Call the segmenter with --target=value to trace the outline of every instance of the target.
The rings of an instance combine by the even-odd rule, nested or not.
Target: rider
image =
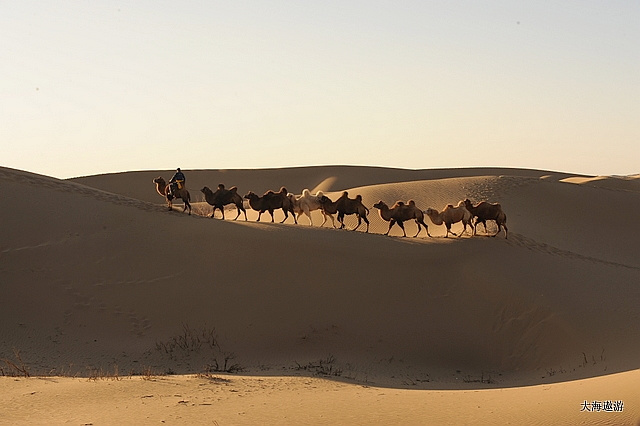
[[[174,192],[183,188],[184,188],[186,179],[180,168],[177,168],[176,172],[173,176],[169,181],[170,185],[171,192]]]

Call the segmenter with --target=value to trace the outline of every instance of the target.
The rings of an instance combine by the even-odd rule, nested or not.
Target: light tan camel
[[[294,210],[298,219],[304,214],[310,219],[310,226],[313,226],[313,222],[311,212],[315,210],[320,210],[324,218],[323,223],[319,226],[323,227],[327,220],[327,217],[331,218],[334,229],[335,227],[335,220],[333,215],[325,212],[322,207],[320,200],[324,195],[322,191],[318,191],[314,196],[308,189],[304,189],[301,196],[295,196],[294,201]]]
[[[403,231],[403,236],[406,237],[406,234],[403,222],[414,219],[418,227],[418,231],[413,237],[417,237],[421,230],[421,225],[424,226],[428,236],[430,237],[427,224],[424,221],[424,214],[415,204],[414,200],[409,200],[407,205],[401,201],[397,201],[393,207],[389,208],[387,204],[381,201],[373,205],[373,207],[379,209],[380,217],[384,220],[390,222],[388,230],[384,235],[388,235],[393,225],[397,223]]]
[[[444,223],[447,229],[446,238],[449,234],[458,235],[451,231],[451,225],[458,222],[462,221],[464,228],[460,236],[466,231],[468,224],[473,231],[472,216],[471,214],[465,207],[462,201],[455,207],[450,204],[445,207],[442,212],[439,212],[435,209],[429,208],[424,212],[435,225],[441,225]]]
[[[188,190],[184,187],[175,191],[171,192],[170,187],[162,177],[158,177],[153,179],[156,189],[159,195],[163,196],[166,200],[168,205],[168,209],[172,211],[172,202],[174,198],[180,198],[184,203],[183,213],[188,207],[188,214],[191,215],[190,195]]]

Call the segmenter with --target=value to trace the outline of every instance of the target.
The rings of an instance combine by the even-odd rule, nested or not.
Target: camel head
[[[320,204],[332,203],[328,196],[323,195],[321,196],[320,196],[319,200],[318,200]]]
[[[379,209],[383,209],[388,207],[381,199],[380,201],[374,204],[373,207]]]
[[[250,191],[250,192],[246,194],[243,198],[246,199],[250,199],[256,197],[256,194],[254,192]]]
[[[205,194],[209,192],[210,194],[211,190],[206,186],[202,188],[201,191],[201,192],[205,193]]]
[[[157,177],[153,179],[153,182],[156,184],[162,185],[166,185],[166,184],[165,180],[161,177]]]

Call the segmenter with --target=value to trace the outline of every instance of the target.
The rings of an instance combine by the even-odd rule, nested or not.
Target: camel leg
[[[358,222],[357,226],[352,230],[354,231],[358,229],[362,222],[362,220],[360,216],[358,214],[357,219],[358,217]]]
[[[403,237],[406,237],[406,232],[402,221],[398,220],[397,222],[401,229],[402,229],[403,233]]]
[[[428,236],[429,237],[431,237],[430,233],[429,233],[427,224],[422,220],[421,223],[423,225]]]
[[[505,234],[505,239],[508,239],[508,233],[507,235],[508,230],[506,224],[502,224],[502,225],[497,222],[496,222],[498,227],[498,231],[493,236],[493,237],[497,236],[500,232],[502,227],[504,228]]]
[[[415,222],[417,225],[418,229],[417,233],[412,237],[415,238],[419,235],[419,232],[420,234],[422,228],[421,227],[421,223],[416,218]]]
[[[310,222],[310,226],[313,226],[313,222],[310,211],[309,207],[305,204],[303,208],[303,213],[308,217]]]
[[[257,219],[257,222],[260,222],[262,211],[260,211]]]
[[[245,217],[245,221],[248,221],[247,216],[245,208],[241,205],[236,205],[238,212],[238,216],[235,218],[239,217],[240,213],[240,211],[244,212]]]
[[[447,231],[447,235],[446,233],[445,238],[447,238],[449,233],[453,234],[451,235],[457,236],[457,234],[452,231],[451,230],[451,224],[446,224]]]
[[[395,219],[391,219],[389,224],[388,231],[383,235],[388,235],[392,227],[395,223]]]
[[[364,232],[368,233],[369,229],[369,222],[366,216],[364,216],[361,218],[365,221],[366,225],[366,231]]]

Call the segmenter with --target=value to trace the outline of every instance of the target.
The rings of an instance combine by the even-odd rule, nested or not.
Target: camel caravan
[[[366,226],[365,232],[369,232],[369,221],[367,217],[370,211],[363,203],[362,196],[358,194],[355,198],[350,198],[348,192],[344,191],[339,198],[333,201],[320,190],[315,195],[305,188],[300,196],[289,193],[284,186],[277,192],[270,190],[259,196],[251,190],[243,196],[239,195],[237,187],[233,186],[227,189],[224,184],[219,184],[215,192],[206,186],[201,189],[207,203],[214,207],[210,217],[214,218],[216,210],[220,210],[223,221],[225,217],[225,205],[234,205],[237,212],[235,220],[244,212],[244,221],[248,220],[245,205],[245,200],[250,208],[258,212],[258,222],[264,212],[268,212],[274,222],[274,211],[282,210],[285,218],[279,223],[284,223],[291,214],[296,225],[302,215],[308,216],[309,226],[313,226],[312,211],[320,211],[324,218],[322,228],[329,218],[336,229],[335,214],[339,224],[338,229],[346,229],[344,221],[346,215],[355,215],[358,221],[354,231],[364,222]],[[381,219],[389,223],[387,236],[396,223],[402,230],[403,236],[407,237],[403,222],[414,220],[419,230],[413,237],[417,237],[424,227],[427,236],[432,237],[424,220],[426,215],[434,225],[446,227],[445,239],[451,234],[459,237],[469,230],[472,236],[476,235],[478,224],[482,224],[486,235],[495,237],[504,229],[505,239],[508,238],[507,218],[500,204],[482,201],[475,205],[468,199],[464,199],[456,205],[448,204],[440,211],[434,208],[420,209],[413,200],[395,202],[391,207],[381,200],[372,206],[378,210]],[[178,198],[184,202],[183,213],[186,209],[191,214],[190,195],[184,184],[184,177],[179,170],[168,183],[161,177],[153,179],[157,193],[166,198],[169,210],[172,210],[172,201]],[[486,221],[494,221],[498,229],[495,234],[489,234]],[[459,235],[451,231],[451,226],[461,221],[463,227]]]

